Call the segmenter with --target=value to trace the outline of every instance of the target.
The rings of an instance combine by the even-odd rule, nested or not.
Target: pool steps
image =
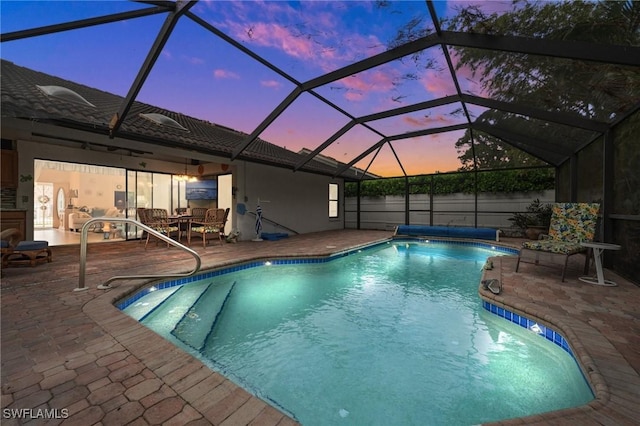
[[[200,351],[214,328],[228,298],[231,291],[235,285],[235,281],[222,283],[215,285],[209,285],[205,291],[190,305],[171,332],[171,334],[182,342],[195,350]],[[214,315],[208,315],[212,311],[217,313]],[[171,299],[166,300],[171,305]]]
[[[164,303],[151,311],[143,318],[145,325],[155,331],[157,322],[173,329],[175,326],[200,296],[211,284],[210,282],[202,281],[188,286],[180,286],[180,290],[168,296],[166,300],[175,297],[176,301],[179,297],[184,299],[184,303],[180,305],[176,305],[169,303]],[[172,328],[169,324],[173,324]]]
[[[205,338],[200,350],[204,349],[204,347],[208,345],[209,340],[213,338],[213,333],[221,317],[225,307],[227,303],[236,284],[235,280],[228,290],[220,308],[218,311],[207,335]]]
[[[173,287],[146,293],[149,295],[144,299],[144,303],[133,303],[127,310],[128,315],[129,315],[138,321],[140,321],[150,314],[155,309],[165,301],[169,297],[182,288],[183,287]]]

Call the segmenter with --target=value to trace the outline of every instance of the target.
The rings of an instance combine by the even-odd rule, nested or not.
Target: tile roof
[[[9,117],[49,122],[64,127],[77,128],[95,133],[109,134],[109,123],[124,101],[123,97],[17,65],[2,59],[1,64],[0,90],[2,106],[2,117]],[[247,135],[226,127],[140,102],[135,101],[117,133],[118,137],[149,143],[191,150],[198,152],[230,158],[235,148],[243,143]],[[249,161],[269,164],[292,169],[302,160],[304,156],[258,138],[246,148],[238,158]],[[36,86],[53,85],[60,86],[73,90],[95,106],[95,108],[79,103],[48,96]],[[141,116],[140,113],[155,113],[164,115],[174,120],[187,129],[187,131],[167,126],[159,125]],[[327,175],[334,175],[338,168],[313,159],[300,170]],[[351,169],[340,176],[347,178],[362,175],[360,170]],[[337,163],[339,168],[344,163]]]

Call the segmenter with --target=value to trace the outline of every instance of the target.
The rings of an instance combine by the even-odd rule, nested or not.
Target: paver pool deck
[[[166,425],[289,425],[297,422],[234,384],[115,308],[113,303],[142,286],[146,280],[124,280],[114,282],[110,290],[97,290],[97,286],[115,275],[187,272],[194,267],[194,259],[184,252],[164,244],[152,245],[147,250],[137,240],[89,244],[86,283],[89,290],[77,292],[80,254],[79,246],[53,246],[53,262],[32,267],[3,268],[1,284],[1,354],[2,424],[133,425],[161,424]],[[480,290],[481,297],[552,325],[567,338],[595,392],[595,400],[585,406],[500,422],[498,424],[637,425],[640,420],[640,287],[605,269],[606,278],[616,282],[618,287],[603,287],[580,282],[583,259],[578,256],[570,263],[565,283],[560,282],[560,268],[521,264],[519,273],[515,272],[515,257],[494,258],[494,270],[485,272],[485,278],[500,278],[504,290],[499,296]],[[389,238],[391,232],[342,230],[293,236],[284,240],[203,246],[196,243],[192,248],[202,257],[202,270],[242,261],[287,256],[322,256]],[[45,412],[57,414],[58,419],[25,421],[14,417],[18,414],[34,416]],[[507,240],[501,243],[518,248],[519,240]]]

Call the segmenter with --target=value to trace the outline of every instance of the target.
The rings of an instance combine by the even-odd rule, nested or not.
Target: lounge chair
[[[21,235],[20,231],[14,228],[10,228],[0,233],[0,248],[2,256],[1,263],[3,267],[14,265],[25,265],[34,266],[39,263],[48,262],[52,262],[52,253],[47,241],[20,241]]]
[[[515,271],[518,272],[520,262],[539,264],[540,253],[544,253],[552,257],[563,256],[564,262],[561,281],[564,282],[568,258],[573,255],[586,252],[587,248],[580,243],[593,241],[595,235],[599,209],[599,203],[557,203],[553,205],[551,221],[548,235],[542,235],[540,240],[524,242],[520,251]],[[525,254],[534,254],[534,262],[522,260]],[[585,256],[585,273],[587,273],[589,265],[589,256]]]

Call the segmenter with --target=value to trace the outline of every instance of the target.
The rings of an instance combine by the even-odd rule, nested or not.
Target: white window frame
[[[328,194],[328,214],[330,219],[334,219],[339,217],[339,185],[336,183],[329,183]],[[334,191],[331,190],[335,187]],[[333,191],[335,193],[333,197]]]

